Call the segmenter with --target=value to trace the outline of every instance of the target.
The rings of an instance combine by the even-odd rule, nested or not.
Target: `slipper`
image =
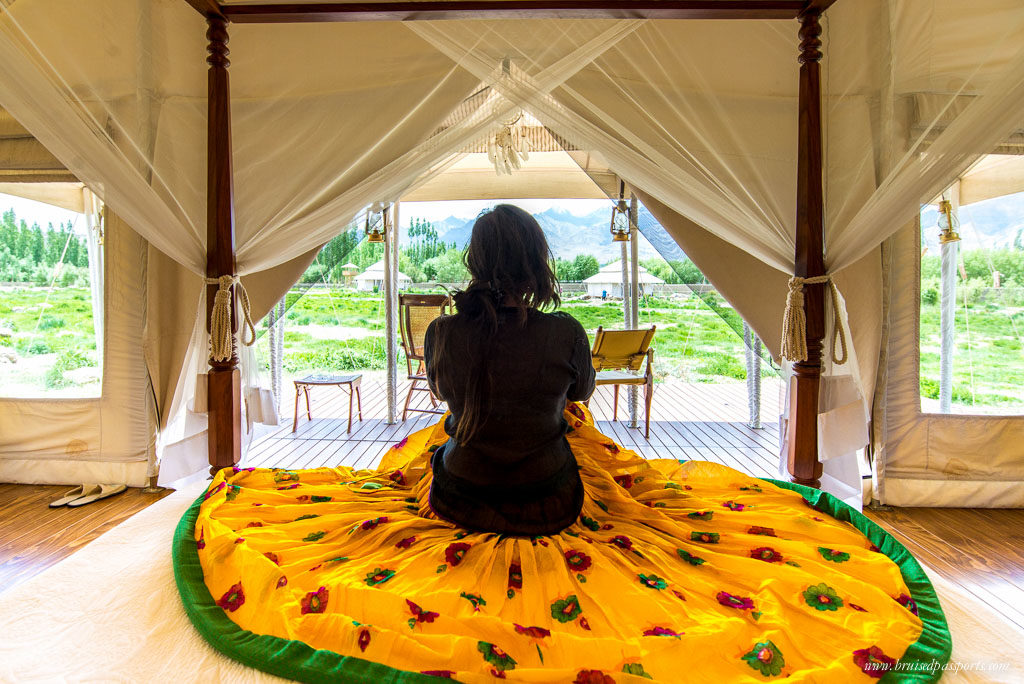
[[[54,508],[61,507],[69,504],[73,501],[82,497],[96,494],[101,491],[100,485],[92,484],[83,484],[69,491],[62,497],[49,503],[49,507]]]
[[[99,485],[100,491],[74,500],[67,505],[70,507],[79,507],[110,496],[126,491],[127,487],[123,484],[114,485],[106,484]]]

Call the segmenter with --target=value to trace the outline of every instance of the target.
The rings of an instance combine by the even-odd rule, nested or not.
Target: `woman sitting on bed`
[[[426,338],[429,383],[452,409],[446,420],[401,440],[375,469],[223,470],[182,522],[174,561],[189,616],[218,649],[257,668],[307,681],[428,682],[430,676],[475,683],[495,681],[622,684],[648,682],[871,681],[899,664],[927,682],[949,655],[948,633],[930,585],[906,550],[855,511],[818,491],[754,478],[715,463],[669,459],[646,460],[597,431],[588,410],[576,402],[593,392],[593,375],[585,333],[571,317],[539,310],[558,301],[546,244],[536,220],[515,207],[501,205],[477,219],[466,259],[474,281],[456,299],[458,314],[435,321]]]
[[[450,406],[443,428],[450,439],[432,455],[433,478],[429,500],[433,512],[465,528],[521,535],[555,534],[578,519],[585,495],[577,464],[565,436],[568,426],[563,416],[566,402],[587,400],[593,391],[595,374],[585,331],[575,319],[564,313],[543,313],[540,308],[560,303],[550,252],[541,227],[529,213],[505,203],[481,215],[476,221],[464,260],[473,278],[467,289],[454,297],[459,314],[434,320],[425,334],[424,351],[430,388]]]

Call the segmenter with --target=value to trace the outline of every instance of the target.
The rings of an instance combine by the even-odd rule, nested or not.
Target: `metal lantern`
[[[937,224],[940,230],[940,242],[943,244],[960,241],[961,239],[957,231],[959,224],[957,217],[953,214],[950,200],[941,200],[939,204]]]
[[[366,214],[365,232],[369,243],[383,243],[385,240],[385,234],[386,230],[385,223],[385,209],[379,202],[375,202]]]
[[[628,206],[624,199],[620,199],[613,207],[610,230],[614,242],[624,242],[629,241],[630,235],[630,227],[628,215]]]

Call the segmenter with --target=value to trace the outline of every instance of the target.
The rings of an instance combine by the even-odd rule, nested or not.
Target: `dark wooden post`
[[[820,78],[821,42],[820,10],[809,9],[800,15],[800,61],[798,145],[797,213],[795,250],[795,276],[812,277],[824,274],[823,243],[824,214],[823,209],[822,138]],[[817,448],[817,416],[824,328],[825,284],[805,285],[805,305],[808,359],[794,364],[795,388],[790,396],[790,431],[788,447],[788,468],[793,482],[818,487],[822,470]]]
[[[207,277],[214,278],[235,273],[235,249],[230,101],[227,21],[222,16],[208,15],[208,104]],[[209,438],[208,454],[211,474],[239,462],[241,449],[240,372],[233,339],[231,357],[222,361],[211,358],[208,379]],[[208,330],[217,285],[209,285],[207,289],[207,322]],[[233,332],[237,331],[237,320],[232,317]],[[234,292],[232,292],[232,311],[234,311]]]

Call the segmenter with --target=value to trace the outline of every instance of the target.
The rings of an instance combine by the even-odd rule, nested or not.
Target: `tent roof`
[[[622,260],[617,260],[599,269],[598,273],[584,280],[583,283],[591,283],[595,284],[606,283],[616,284],[621,282]],[[665,281],[649,273],[646,268],[645,269],[642,265],[638,266],[639,278],[639,282],[643,284],[663,284]]]
[[[384,272],[384,261],[381,260],[369,266],[362,274],[356,276],[356,280],[378,280],[383,278]],[[400,272],[397,272],[397,276],[399,280],[411,280],[410,277]]]

